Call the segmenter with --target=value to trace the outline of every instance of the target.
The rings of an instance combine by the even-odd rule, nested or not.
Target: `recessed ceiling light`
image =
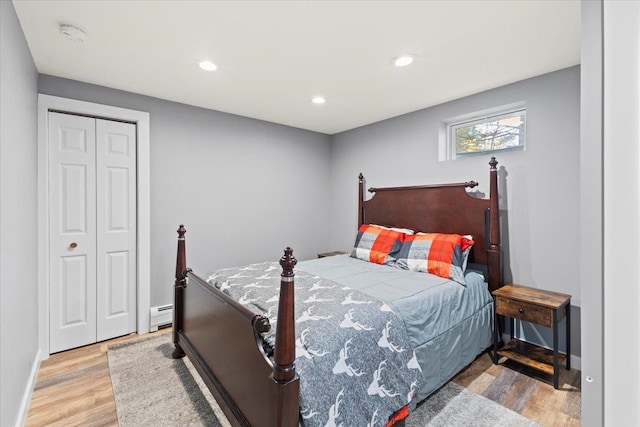
[[[313,98],[312,101],[315,104],[322,104],[326,103],[326,98],[325,98],[321,96],[317,96]]]
[[[217,70],[217,66],[213,63],[209,61],[203,61],[199,63],[200,68],[207,71],[213,71]]]
[[[393,65],[397,66],[398,67],[403,67],[409,65],[414,61],[415,57],[415,55],[407,54],[406,55],[402,55],[397,57],[392,60]]]
[[[86,38],[86,33],[82,30],[74,26],[66,24],[59,24],[59,33],[68,39],[75,42],[83,42]]]

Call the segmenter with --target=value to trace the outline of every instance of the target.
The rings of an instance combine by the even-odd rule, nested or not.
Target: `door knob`
[[[73,249],[77,247],[77,243],[73,242],[72,243],[71,242],[69,246],[72,250]]]

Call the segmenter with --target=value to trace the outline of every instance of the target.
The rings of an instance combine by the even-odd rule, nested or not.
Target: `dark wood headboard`
[[[424,232],[452,233],[473,236],[475,243],[469,256],[469,262],[486,266],[488,283],[491,291],[501,287],[501,259],[497,178],[497,160],[492,156],[490,163],[490,199],[481,199],[468,194],[465,188],[472,188],[479,184],[473,181],[461,183],[436,185],[377,188],[367,190],[375,195],[369,200],[365,200],[365,180],[361,173],[359,179],[359,211],[358,226],[365,224],[375,224],[407,228]]]

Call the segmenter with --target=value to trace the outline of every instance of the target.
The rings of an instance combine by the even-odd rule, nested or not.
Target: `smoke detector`
[[[67,24],[60,24],[59,29],[60,34],[70,40],[76,42],[83,42],[86,38],[86,33],[82,30],[74,26]]]

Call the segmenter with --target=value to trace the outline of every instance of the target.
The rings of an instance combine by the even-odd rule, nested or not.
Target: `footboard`
[[[299,382],[293,363],[295,356],[295,335],[293,327],[293,267],[296,262],[288,248],[280,262],[283,268],[280,296],[279,319],[276,334],[276,351],[273,364],[264,353],[259,334],[270,330],[270,323],[266,317],[255,314],[186,268],[184,240],[185,229],[180,225],[176,276],[174,314],[174,358],[182,357],[186,354],[194,365],[232,424],[244,426],[297,426],[299,413]]]

